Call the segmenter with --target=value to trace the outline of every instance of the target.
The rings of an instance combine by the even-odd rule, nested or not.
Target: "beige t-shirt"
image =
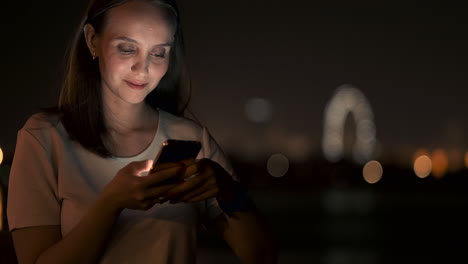
[[[233,170],[222,151],[206,129],[189,120],[159,110],[160,115],[158,129],[151,145],[140,154],[130,158],[103,158],[85,149],[75,142],[70,140],[65,129],[57,116],[38,114],[32,116],[18,133],[17,143],[10,175],[8,198],[7,214],[10,230],[26,227],[48,225],[60,225],[63,237],[73,229],[107,183],[113,178],[117,171],[132,161],[154,159],[165,139],[199,140],[203,145],[197,158],[208,158],[217,162],[233,176]],[[124,209],[117,221],[107,248],[100,263],[194,263],[196,259],[196,249],[197,235],[202,219],[213,218],[222,213],[215,199],[213,198],[202,202],[190,204],[158,204],[146,211]]]

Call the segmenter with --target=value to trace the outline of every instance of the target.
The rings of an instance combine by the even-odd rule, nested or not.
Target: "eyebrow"
[[[138,44],[138,41],[135,40],[124,36],[119,36],[121,37],[117,37],[116,40],[121,40],[134,43],[137,44]],[[155,46],[163,47],[168,46],[172,46],[172,43],[163,43],[154,45]]]

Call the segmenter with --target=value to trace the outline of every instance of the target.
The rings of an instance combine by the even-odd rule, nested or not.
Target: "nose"
[[[134,61],[133,62],[131,69],[133,72],[140,73],[148,73],[149,62],[149,58],[145,57],[147,56],[139,55],[141,56],[136,57]]]

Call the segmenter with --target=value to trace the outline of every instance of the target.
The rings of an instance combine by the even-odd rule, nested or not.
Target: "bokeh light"
[[[247,119],[253,122],[258,123],[264,123],[270,120],[272,116],[273,108],[271,103],[267,100],[263,98],[252,98],[247,101],[247,102],[245,106],[245,113],[247,117]]]
[[[377,161],[374,160],[372,161],[367,162],[363,169],[363,177],[367,183],[373,184],[378,182],[382,177],[383,173],[383,169],[381,164]]]
[[[464,160],[466,169],[467,167],[468,169],[468,152],[466,152],[465,155]]]
[[[449,163],[448,159],[447,154],[444,149],[435,149],[432,153],[432,172],[434,177],[439,178],[443,177],[447,172],[448,168],[448,163]]]
[[[272,155],[268,160],[267,165],[267,169],[271,176],[276,177],[282,177],[288,172],[289,168],[289,159],[284,155],[280,153],[279,153]]]
[[[418,158],[421,156],[428,156],[428,157],[430,156],[430,152],[426,149],[425,148],[421,148],[417,150],[416,150],[413,156],[413,162]]]
[[[3,152],[1,146],[0,148],[0,166],[2,164],[3,160],[3,155],[4,157]]]
[[[417,177],[421,178],[425,178],[431,174],[432,170],[432,162],[430,158],[426,155],[422,155],[418,157],[417,157],[414,162],[414,171]]]
[[[362,92],[358,89],[349,85],[341,85],[337,90],[325,109],[322,147],[325,156],[329,161],[334,162],[338,161],[343,158],[344,153],[344,145],[345,125],[347,117],[351,114],[354,119],[356,126],[356,140],[353,146],[353,159],[362,164],[372,159],[375,154],[376,142],[376,128],[374,122],[374,116],[369,102]]]

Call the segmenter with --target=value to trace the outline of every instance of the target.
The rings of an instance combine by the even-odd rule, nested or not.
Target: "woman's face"
[[[170,48],[173,41],[173,32],[164,15],[163,11],[143,1],[132,1],[109,10],[107,21],[102,32],[96,35],[94,41],[90,41],[98,58],[101,75],[102,92],[104,100],[115,103],[139,104],[143,102],[145,97],[155,88],[168,69]]]

